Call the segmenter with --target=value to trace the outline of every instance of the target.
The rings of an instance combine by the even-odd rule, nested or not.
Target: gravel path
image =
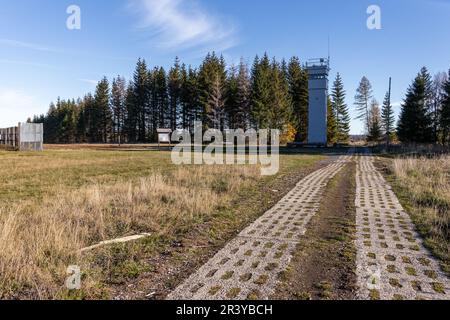
[[[356,207],[357,213],[357,271],[359,288],[358,299],[381,299],[385,300],[398,299],[429,299],[438,300],[450,298],[450,281],[440,270],[437,262],[424,247],[408,215],[403,209],[397,198],[381,174],[376,169],[373,163],[374,158],[367,154],[359,157],[357,163]]]
[[[326,167],[316,171],[299,182],[295,188],[273,207],[231,241],[209,261],[170,294],[167,299],[190,299],[207,300],[230,299],[267,299],[274,293],[280,273],[286,270],[292,257],[292,252],[305,232],[307,224],[317,211],[321,200],[321,196],[328,183],[350,159],[350,155],[338,158]]]

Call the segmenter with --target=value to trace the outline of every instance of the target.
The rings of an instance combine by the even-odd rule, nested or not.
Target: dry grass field
[[[425,243],[441,261],[443,269],[448,273],[450,272],[450,160],[450,156],[441,156],[434,158],[428,158],[424,157],[416,158],[395,158],[389,165],[389,167],[394,188],[397,194],[410,214],[419,231],[425,239]]]
[[[225,233],[235,229],[250,216],[258,213],[257,205],[252,210],[239,213],[230,209],[238,207],[237,201],[243,197],[261,197],[261,184],[269,184],[296,170],[312,167],[322,156],[288,155],[281,156],[281,170],[277,177],[261,177],[258,166],[192,166],[178,167],[171,164],[169,152],[162,152],[123,148],[70,147],[58,146],[41,153],[20,153],[0,151],[0,265],[0,298],[46,299],[51,298],[75,299],[82,298],[111,298],[111,286],[123,284],[145,272],[151,271],[153,265],[147,262],[165,252],[165,248],[184,241],[191,230],[201,230],[200,234],[207,234],[211,241],[223,238]],[[151,236],[135,243],[107,246],[82,255],[78,250],[102,241],[141,233],[150,233]],[[65,289],[66,270],[69,265],[79,265],[83,273],[83,289],[75,294]]]

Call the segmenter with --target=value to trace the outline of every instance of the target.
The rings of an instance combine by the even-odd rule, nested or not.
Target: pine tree
[[[449,71],[449,75],[447,79],[443,84],[443,88],[442,105],[440,112],[440,126],[442,131],[442,135],[441,140],[444,145],[450,145],[450,69]]]
[[[406,97],[402,107],[397,129],[397,134],[401,142],[427,143],[433,141],[433,134],[432,123],[429,110],[430,86],[430,77],[425,67],[418,73],[412,84],[408,89]]]
[[[363,77],[359,85],[355,98],[355,103],[357,114],[357,119],[364,121],[366,132],[369,128],[369,105],[372,98],[373,98],[372,87],[369,80],[365,77]]]
[[[392,106],[390,102],[390,94],[391,93],[387,92],[384,99],[382,109],[381,115],[382,123],[382,128],[386,136],[388,143],[389,143],[392,137],[392,135],[394,131],[395,122],[394,113]]]
[[[378,102],[374,99],[373,99],[370,106],[369,113],[369,122],[368,141],[373,142],[379,142],[382,136],[382,132],[381,115],[379,106]]]
[[[328,96],[327,103],[327,141],[329,145],[333,145],[337,143],[338,141],[338,126],[336,117],[336,113],[334,111],[332,100]]]
[[[307,71],[302,69],[300,62],[299,57],[294,57],[289,61],[288,68],[289,91],[292,103],[292,109],[294,126],[297,132],[295,140],[299,142],[304,142],[307,140],[308,126],[308,110],[309,104],[308,77]]]
[[[336,120],[337,128],[337,142],[342,143],[349,143],[350,123],[350,119],[348,107],[345,102],[345,98],[346,94],[344,88],[342,79],[339,73],[338,73],[334,82],[332,92],[332,111],[334,111]]]

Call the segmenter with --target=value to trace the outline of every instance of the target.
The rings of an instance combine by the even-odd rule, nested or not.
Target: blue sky
[[[169,68],[177,54],[185,63],[197,66],[207,51],[214,50],[224,54],[229,63],[238,63],[241,56],[251,63],[255,54],[267,53],[279,58],[297,55],[303,61],[311,58],[326,57],[328,53],[328,36],[331,44],[331,82],[337,72],[341,72],[347,92],[347,101],[354,115],[353,99],[359,80],[365,74],[373,84],[375,97],[381,102],[387,89],[389,75],[393,78],[393,101],[397,109],[409,84],[422,66],[427,66],[432,73],[449,70],[450,66],[450,0],[281,0],[275,1],[245,0],[40,0],[0,0],[0,127],[14,125],[32,115],[46,112],[49,103],[58,97],[75,98],[95,89],[95,82],[105,75],[110,78],[118,74],[130,78],[138,57],[144,57],[150,65],[160,65]],[[374,4],[381,8],[382,30],[369,30],[366,25],[368,6]],[[67,7],[74,4],[81,8],[81,30],[66,29]],[[362,127],[358,121],[352,121],[352,133],[361,133]]]

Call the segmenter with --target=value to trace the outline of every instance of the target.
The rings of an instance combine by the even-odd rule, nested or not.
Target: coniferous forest
[[[80,98],[67,100],[59,99],[51,105],[46,115],[35,116],[32,122],[44,122],[45,143],[122,143],[155,142],[157,128],[186,129],[193,131],[194,121],[202,121],[205,129],[252,129],[266,128],[279,129],[297,141],[305,141],[307,137],[308,123],[308,74],[297,57],[280,61],[265,54],[261,57],[256,56],[251,66],[242,59],[239,65],[227,65],[223,57],[212,53],[207,55],[199,67],[187,66],[176,58],[173,66],[168,71],[161,67],[150,67],[143,58],[138,60],[132,79],[128,83],[122,75],[110,80],[105,77],[98,84],[94,93],[89,93]],[[345,143],[349,138],[349,118],[344,116],[340,120],[346,123],[340,123],[341,132],[338,138]],[[340,112],[347,107],[339,105]],[[337,103],[343,104],[338,98]]]
[[[188,66],[176,58],[173,66],[168,71],[161,67],[150,67],[143,58],[138,60],[132,79],[128,83],[122,75],[110,80],[105,77],[98,83],[94,93],[88,93],[82,98],[65,100],[58,98],[55,103],[51,103],[47,114],[34,117],[32,122],[44,123],[45,143],[136,143],[155,142],[157,128],[186,129],[193,131],[195,121],[202,121],[204,129],[254,129],[265,128],[280,129],[287,140],[306,142],[308,129],[308,74],[297,57],[279,61],[265,54],[261,57],[256,56],[250,67],[242,58],[238,66],[228,65],[222,56],[210,52],[199,67]],[[450,77],[445,73],[439,73],[433,79],[426,68],[422,68],[406,93],[398,121],[395,116],[388,92],[381,107],[373,96],[372,85],[367,78],[363,76],[355,96],[355,109],[358,119],[363,121],[368,140],[374,142],[390,140],[397,136],[399,141],[409,143],[435,143],[450,144]],[[350,118],[342,76],[338,73],[330,91],[328,110],[328,140],[330,144],[350,142]]]

